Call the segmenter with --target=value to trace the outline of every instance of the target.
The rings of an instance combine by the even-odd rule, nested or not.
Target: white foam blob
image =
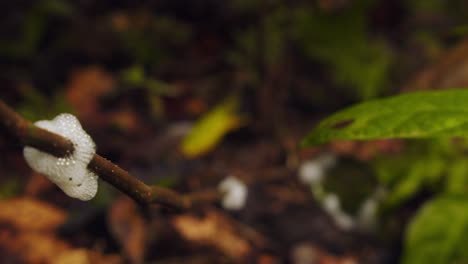
[[[218,188],[220,192],[224,193],[222,200],[222,205],[225,209],[232,210],[239,210],[243,208],[245,204],[247,198],[248,190],[247,186],[241,181],[237,178],[233,176],[228,176],[219,184]]]
[[[372,197],[367,199],[362,203],[362,204],[358,212],[357,218],[359,226],[362,230],[371,230],[375,229],[377,222],[376,224],[377,219],[376,218],[378,207],[378,200]]]
[[[327,152],[322,154],[316,158],[316,161],[322,165],[325,169],[329,169],[335,166],[337,162],[337,157],[333,153]]]
[[[28,164],[31,168],[47,177],[65,192],[68,196],[85,201],[92,199],[97,192],[98,185],[97,180],[97,175],[87,169],[88,165],[95,153],[95,145],[92,139],[83,129],[80,123],[76,117],[70,114],[60,114],[52,120],[40,120],[34,124],[39,127],[62,136],[70,140],[74,146],[74,153],[65,157],[59,158],[31,147],[25,147],[23,153]]]
[[[340,200],[339,199],[337,195],[332,193],[325,196],[322,203],[323,205],[324,210],[331,214],[341,210]]]
[[[320,183],[326,175],[327,170],[331,169],[332,167],[336,165],[336,156],[331,153],[324,153],[312,160],[308,160],[304,162],[299,166],[298,173],[299,178],[302,183],[306,184],[315,185]]]
[[[316,184],[320,182],[323,178],[325,174],[325,170],[323,166],[318,162],[315,160],[310,160],[312,161],[307,161],[303,163],[300,165],[298,173],[300,181],[305,184]]]
[[[352,216],[349,215],[344,212],[341,208],[341,204],[339,198],[336,194],[331,193],[325,196],[322,202],[323,209],[331,216],[335,223],[338,227],[344,230],[349,230],[355,227],[355,221]]]
[[[360,229],[364,231],[372,231],[376,229],[378,223],[377,214],[378,216],[379,203],[384,199],[387,194],[385,189],[381,186],[379,186],[370,197],[367,198],[361,205],[358,212],[357,217],[358,224]]]

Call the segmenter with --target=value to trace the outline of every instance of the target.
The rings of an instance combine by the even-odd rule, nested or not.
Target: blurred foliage
[[[73,109],[69,104],[62,92],[57,92],[54,96],[50,97],[44,95],[37,90],[33,88],[27,86],[24,87],[22,92],[24,97],[23,100],[17,109],[18,113],[27,119],[33,121],[45,119],[51,119],[57,115],[57,113],[74,113]]]
[[[12,177],[12,178],[8,180],[0,185],[0,199],[5,199],[13,197],[19,193],[22,187],[22,182],[16,177]]]
[[[468,161],[465,154],[468,148],[465,140],[457,139],[432,139],[407,142],[406,150],[397,156],[389,157],[379,157],[373,164],[380,181],[387,187],[388,193],[383,205],[383,211],[393,211],[406,202],[416,197],[422,191],[428,191],[434,195],[433,200],[426,203],[416,214],[406,232],[405,249],[403,263],[463,263],[468,260],[468,255],[464,254],[463,246],[468,226],[466,211],[468,203]]]
[[[284,58],[287,52],[288,30],[288,25],[290,18],[290,14],[288,9],[281,7],[259,18],[259,22],[239,32],[235,36],[235,47],[231,50],[227,52],[227,60],[241,70],[249,74],[252,82],[257,85],[263,72],[259,72],[259,66],[270,68],[279,65],[284,62]]]
[[[99,184],[99,190],[96,195],[90,202],[94,207],[99,208],[103,208],[110,205],[115,199],[117,195],[117,191],[114,187],[109,185],[110,184],[105,184],[104,185],[102,181]]]
[[[448,195],[439,197],[427,203],[420,211],[409,226],[406,239],[406,246],[403,258],[402,263],[407,264],[416,264],[431,263],[435,264],[458,263],[468,263],[468,253],[465,246],[468,242],[468,198],[466,194],[459,196]]]
[[[378,186],[378,182],[373,171],[369,169],[368,164],[349,159],[341,159],[338,166],[332,168],[323,181],[323,188],[326,195],[331,193],[336,194],[340,197],[341,207],[347,213],[353,215],[357,215],[360,208],[365,200],[372,196],[375,192]]]
[[[331,74],[336,83],[350,90],[357,99],[367,99],[381,95],[388,85],[389,72],[393,59],[393,54],[383,39],[375,37],[368,37],[367,17],[372,1],[358,1],[341,12],[337,13],[331,13],[306,5],[302,5],[292,8],[280,5],[272,11],[262,15],[262,6],[244,4],[245,1],[236,1],[239,9],[260,9],[260,15],[258,24],[239,32],[236,37],[237,48],[228,54],[228,61],[254,75],[252,80],[258,80],[258,58],[262,58],[261,63],[268,68],[283,63],[292,46],[297,46],[299,50],[311,59],[328,65],[331,69]]]
[[[390,98],[366,102],[342,111],[324,120],[308,138],[309,142],[321,142],[333,139],[369,139],[399,137],[425,137],[464,135],[464,113],[462,101],[467,94],[467,90],[448,90],[435,92],[424,92],[402,95]],[[468,179],[468,167],[463,154],[466,148],[461,139],[457,141],[456,145],[446,137],[445,139],[433,139],[429,141],[421,141],[408,144],[406,151],[402,154],[391,158],[387,157],[378,160],[373,164],[381,182],[390,188],[390,192],[387,198],[386,206],[395,207],[413,197],[424,188],[439,192],[460,193],[466,192]],[[440,184],[446,180],[447,184]]]
[[[169,54],[165,51],[174,46],[185,44],[190,39],[192,31],[188,25],[170,17],[164,16],[154,16],[147,12],[136,12],[135,14],[117,13],[113,15],[112,20],[113,29],[118,35],[121,44],[129,55],[136,63],[148,65],[160,64],[167,59]]]
[[[428,191],[440,199],[430,203],[415,217],[408,231],[408,237],[405,243],[405,263],[455,263],[452,261],[466,261],[457,246],[462,243],[460,233],[468,230],[463,207],[468,201],[464,199],[468,189],[468,163],[465,154],[468,149],[465,140],[461,139],[452,140],[452,136],[466,136],[464,101],[468,94],[467,90],[446,90],[442,91],[427,91],[400,95],[394,97],[366,102],[341,111],[324,120],[306,139],[307,144],[327,142],[331,140],[356,139],[371,139],[405,137],[411,138],[430,137],[434,139],[407,143],[406,151],[396,156],[377,159],[374,163],[375,170],[381,183],[388,188],[388,194],[383,205],[384,210],[394,209],[413,198],[423,191]],[[457,222],[452,231],[445,232],[444,226],[452,219]],[[458,196],[457,200],[443,199],[447,195]],[[446,214],[441,218],[439,208],[443,208]]]
[[[0,55],[9,58],[17,59],[34,57],[36,52],[37,52],[41,41],[45,34],[51,20],[55,17],[66,17],[71,15],[74,11],[72,6],[68,1],[60,0],[44,0],[35,2],[27,12],[24,18],[18,26],[17,32],[19,38],[10,41],[2,40],[0,43]]]
[[[255,59],[258,55],[258,51],[256,45],[257,37],[257,33],[254,28],[250,28],[243,31],[236,36],[236,47],[233,51],[228,52],[226,56],[228,61],[232,64],[241,69],[250,75],[249,78],[252,83],[258,83],[260,77],[258,72],[257,72]]]
[[[388,208],[395,208],[403,203],[416,196],[421,190],[426,189],[436,193],[441,193],[458,194],[465,193],[468,189],[468,172],[467,159],[463,154],[468,148],[465,142],[460,139],[455,142],[450,139],[431,139],[408,142],[404,152],[396,156],[388,157],[389,156],[381,157],[374,161],[373,165],[380,181],[390,189],[384,205]]]
[[[388,75],[392,60],[392,54],[383,40],[368,37],[368,23],[366,14],[371,6],[372,1],[356,1],[351,7],[338,13],[327,13],[322,10],[297,8],[292,14],[294,27],[292,34],[304,51],[310,58],[318,60],[332,67],[332,73],[337,83],[349,87],[361,99],[369,99],[382,93],[388,83]]]
[[[130,67],[125,69],[121,73],[121,77],[123,84],[132,87],[141,87],[147,89],[151,94],[156,95],[174,95],[174,89],[167,83],[155,79],[148,76],[145,71],[142,65],[134,65]]]
[[[205,8],[204,4],[186,2],[188,12],[179,10],[177,5],[156,3],[143,5],[118,3],[119,7],[108,7],[106,2],[95,5],[88,1],[44,0],[17,8],[18,14],[12,16],[14,21],[2,25],[6,37],[0,44],[0,57],[21,63],[7,66],[13,82],[28,80],[45,83],[32,83],[7,96],[20,97],[17,111],[29,120],[48,119],[60,112],[74,112],[60,89],[51,88],[50,80],[64,82],[71,69],[94,63],[109,71],[109,79],[115,80],[121,96],[103,97],[104,106],[96,99],[90,116],[98,123],[97,131],[102,130],[104,120],[114,124],[110,117],[137,123],[136,115],[151,110],[150,116],[160,121],[167,112],[182,119],[187,119],[188,102],[199,101],[197,110],[190,113],[201,113],[201,105],[211,105],[212,99],[226,98],[232,92],[224,86],[226,80],[245,81],[252,87],[265,87],[276,81],[282,86],[293,79],[285,95],[288,101],[292,93],[311,95],[302,100],[308,107],[296,106],[295,101],[285,102],[287,115],[322,104],[331,105],[334,101],[365,100],[383,95],[396,83],[393,71],[402,71],[405,79],[413,65],[442,56],[445,46],[468,33],[464,1],[420,0],[396,3],[402,10],[375,11],[384,1],[363,0],[355,1],[260,1],[238,0],[217,3],[222,19],[200,16],[193,7]],[[405,152],[392,156],[382,156],[372,162],[373,172],[365,164],[343,160],[325,183],[331,191],[344,193],[343,208],[353,212],[374,189],[376,172],[379,182],[388,188],[388,195],[383,204],[384,209],[393,213],[422,193],[435,196],[417,213],[408,230],[403,263],[441,263],[468,262],[468,255],[463,251],[468,221],[466,214],[468,183],[467,143],[463,140],[435,139],[405,142]],[[324,121],[319,129],[320,142],[338,139],[365,139],[401,136],[433,136],[441,132],[466,134],[465,113],[466,91],[456,91],[448,98],[436,93],[428,102],[429,93],[375,101],[344,111]],[[246,119],[240,114],[240,98],[229,97],[201,116],[179,147],[187,158],[199,157],[215,148],[225,135],[243,125]],[[94,203],[96,207],[106,207],[115,199],[113,189],[102,185]],[[16,195],[21,185],[16,181],[6,181],[0,189],[0,198]],[[76,86],[76,94],[84,97],[82,109],[90,109],[83,87],[97,91],[89,83]],[[154,183],[172,187],[179,184],[178,179],[169,176]],[[127,146],[106,135],[115,149]],[[259,98],[254,98],[249,106],[256,110]],[[35,63],[23,65],[23,60],[38,59]],[[98,119],[93,111],[105,112]],[[385,15],[400,21],[386,20]],[[97,77],[97,83],[105,82]],[[40,91],[32,87],[43,87]]]
[[[173,96],[177,95],[177,92],[172,85],[169,84],[160,80],[155,79],[149,76],[144,69],[143,65],[133,65],[121,71],[120,76],[121,82],[124,87],[130,89],[137,88],[144,89],[148,92],[148,96],[147,100],[149,105],[150,116],[156,120],[160,120],[164,115],[164,104],[161,96]]]
[[[450,14],[454,17],[458,17],[459,15],[465,13],[459,9],[466,5],[466,2],[461,0],[449,1],[449,2],[442,0],[414,0],[412,1],[408,1],[405,3],[410,11],[416,14]],[[463,15],[459,17],[464,17]]]
[[[220,103],[220,104],[210,111],[204,114],[196,123],[189,133],[184,139],[181,145],[181,150],[184,155],[190,158],[194,158],[202,155],[213,149],[225,134],[241,126],[245,122],[245,118],[241,117],[239,113],[239,100],[237,97],[233,96]]]
[[[232,0],[231,3],[232,6],[238,11],[246,11],[257,10],[261,7],[262,1],[241,0],[240,0]],[[272,1],[273,2],[277,0]]]

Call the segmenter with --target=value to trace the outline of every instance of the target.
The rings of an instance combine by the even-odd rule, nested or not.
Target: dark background
[[[96,263],[285,263],[399,263],[406,224],[417,208],[433,194],[433,190],[421,189],[387,213],[379,228],[369,233],[340,230],[323,210],[308,188],[297,180],[297,170],[304,162],[327,150],[338,157],[341,174],[352,175],[372,174],[372,162],[382,156],[397,156],[406,151],[406,141],[340,142],[314,148],[299,149],[297,145],[319,120],[337,110],[361,101],[414,90],[467,86],[468,45],[464,38],[468,31],[465,1],[421,0],[417,1],[351,0],[283,1],[275,0],[189,1],[91,1],[44,0],[40,1],[1,1],[0,9],[0,97],[28,120],[49,119],[62,112],[74,113],[96,143],[98,152],[149,184],[160,184],[184,193],[215,187],[225,176],[232,175],[251,182],[246,208],[236,212],[225,211],[217,202],[199,206],[192,211],[182,213],[159,207],[143,210],[106,183],[101,181],[98,196],[91,202],[85,203],[69,198],[42,176],[30,171],[23,159],[19,141],[2,131],[0,140],[0,255],[3,263],[50,263],[61,260],[65,263],[78,263],[87,257]],[[228,105],[233,100],[236,106],[197,135],[212,143],[196,147],[195,154],[188,154],[180,146],[193,124],[209,115],[212,109]],[[349,189],[359,189],[362,185],[359,180],[352,180]],[[30,226],[38,220],[38,227]]]

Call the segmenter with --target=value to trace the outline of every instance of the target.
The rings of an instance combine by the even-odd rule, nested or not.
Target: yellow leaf
[[[189,158],[193,158],[198,157],[214,149],[221,140],[225,134],[240,127],[245,123],[245,119],[238,114],[239,102],[237,97],[230,97],[200,118],[196,123],[188,135],[184,139],[181,145],[181,150],[184,155]]]

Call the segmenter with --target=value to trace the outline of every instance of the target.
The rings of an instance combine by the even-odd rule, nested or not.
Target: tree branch
[[[88,166],[89,169],[97,174],[100,178],[109,183],[122,192],[129,196],[142,205],[157,203],[179,209],[189,209],[193,204],[198,202],[218,200],[221,194],[214,190],[186,195],[182,195],[172,190],[158,186],[151,186],[147,185],[138,179],[132,176],[126,171],[113,163],[97,154],[95,154]],[[21,141],[23,145],[27,145],[33,147],[57,157],[63,157],[70,154],[74,151],[73,143],[61,136],[38,127],[22,117],[0,100],[0,123],[4,128]]]

